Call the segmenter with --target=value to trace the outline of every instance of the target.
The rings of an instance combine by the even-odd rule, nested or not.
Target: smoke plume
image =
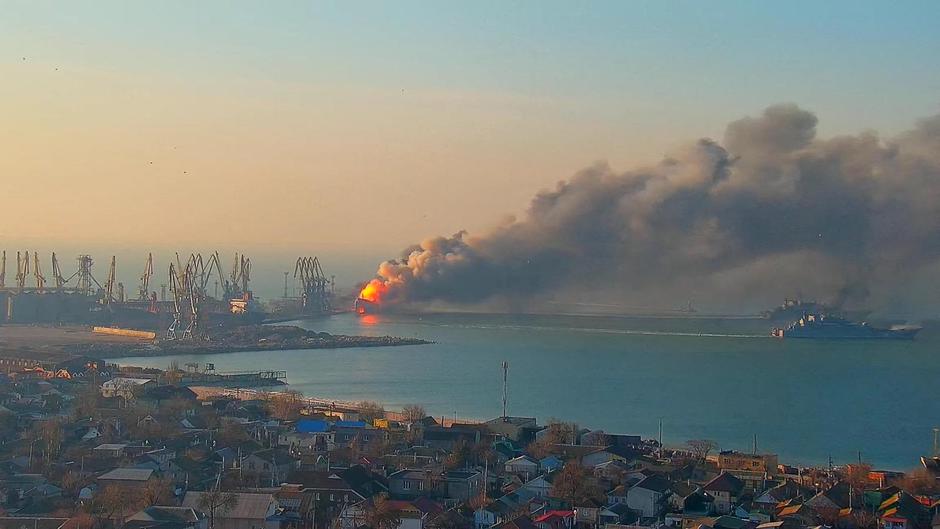
[[[729,309],[763,305],[793,294],[839,303],[904,305],[896,296],[914,276],[936,278],[940,248],[940,115],[920,121],[913,129],[889,140],[870,133],[821,139],[816,137],[817,116],[792,104],[771,106],[760,115],[729,123],[722,142],[702,138],[652,167],[617,173],[604,163],[585,169],[553,188],[536,194],[524,216],[477,237],[464,232],[448,237],[433,237],[403,251],[401,258],[381,263],[376,278],[387,302],[468,304],[498,301],[524,304],[535,301],[612,303],[628,307],[677,307],[694,298],[699,306]]]

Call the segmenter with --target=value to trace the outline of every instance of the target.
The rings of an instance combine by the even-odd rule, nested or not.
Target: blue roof
[[[364,428],[367,424],[363,421],[349,421],[341,420],[336,422],[336,427],[353,428]]]
[[[325,420],[303,419],[298,421],[295,428],[298,433],[320,433],[329,431],[330,424]]]

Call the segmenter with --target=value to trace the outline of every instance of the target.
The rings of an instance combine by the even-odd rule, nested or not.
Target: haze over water
[[[164,368],[172,362],[213,362],[218,371],[286,369],[289,386],[307,395],[343,400],[378,400],[390,409],[417,402],[436,416],[485,419],[501,415],[501,361],[510,362],[509,412],[513,415],[537,416],[542,424],[552,417],[574,421],[587,428],[655,437],[661,417],[666,445],[680,445],[689,439],[706,438],[718,441],[722,449],[750,450],[756,433],[760,450],[778,453],[783,463],[824,465],[831,454],[836,464],[853,462],[860,456],[877,467],[904,470],[918,466],[918,457],[931,451],[932,428],[940,422],[930,408],[940,370],[937,335],[927,328],[915,341],[843,341],[777,340],[766,337],[771,324],[765,320],[454,314],[357,316],[346,314],[318,321],[298,322],[300,326],[330,333],[419,337],[437,342],[424,346],[273,352],[119,359],[119,363]]]

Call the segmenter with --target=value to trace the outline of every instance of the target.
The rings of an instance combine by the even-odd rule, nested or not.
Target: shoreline
[[[311,350],[380,347],[394,347],[418,345],[430,345],[436,342],[421,339],[386,336],[378,337],[343,335],[330,335],[336,340],[324,340],[318,343],[284,343],[258,344],[247,346],[240,344],[221,344],[210,342],[185,342],[181,345],[161,346],[156,344],[143,348],[115,350],[98,350],[90,353],[105,359],[132,357],[148,357],[219,354],[247,352],[258,352],[292,350]],[[175,344],[180,342],[167,342]]]
[[[0,359],[5,359],[9,365],[31,363],[38,365],[52,365],[82,356],[104,359],[128,357],[142,357],[217,354],[241,352],[260,352],[286,350],[310,350],[367,347],[390,347],[420,345],[428,345],[434,342],[417,338],[333,334],[308,330],[296,326],[274,325],[241,326],[217,332],[209,336],[184,340],[143,339],[129,335],[95,333],[90,326],[15,325],[0,325]]]

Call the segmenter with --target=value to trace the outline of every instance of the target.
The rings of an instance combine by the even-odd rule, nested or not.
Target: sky
[[[818,115],[820,137],[875,129],[885,136],[910,128],[916,119],[940,112],[940,2],[547,2],[468,2],[0,1],[0,6],[0,248],[64,252],[122,253],[130,262],[122,273],[135,278],[149,251],[242,251],[253,255],[272,286],[296,255],[317,255],[342,283],[367,278],[380,260],[396,256],[401,248],[432,235],[483,231],[524,210],[533,195],[601,159],[620,169],[657,162],[673,149],[699,137],[721,137],[726,123],[780,102],[794,102]]]

